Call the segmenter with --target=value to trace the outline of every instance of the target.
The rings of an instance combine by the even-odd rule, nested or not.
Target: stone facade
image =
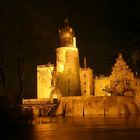
[[[95,83],[94,87],[95,85],[95,92],[94,90],[95,96],[102,96],[111,95],[104,90],[106,87],[110,87],[110,78],[108,77],[96,77],[94,80],[94,85]]]
[[[38,99],[45,98],[50,98],[50,95],[54,85],[54,79],[53,74],[54,76],[53,72],[54,74],[54,66],[51,64],[47,64],[49,65],[38,65],[37,68],[37,97]]]
[[[94,88],[93,77],[93,73],[92,69],[88,68],[81,68],[80,71],[80,77],[81,91],[81,95],[84,96],[89,96],[94,94]]]
[[[56,61],[57,67],[56,65],[57,81],[57,87],[61,92],[62,96],[76,96],[80,95],[80,81],[79,68],[80,70],[79,63],[79,56],[78,49],[74,47],[59,47],[61,48],[57,48],[56,53]]]
[[[64,97],[62,98],[59,106],[56,113],[57,115],[72,116],[85,116],[102,115],[125,115],[134,114],[138,114],[140,113],[140,109],[138,104],[135,102],[135,98],[133,97],[112,96],[108,97],[108,96],[101,97],[97,96],[83,97],[85,96],[80,96],[78,97]]]

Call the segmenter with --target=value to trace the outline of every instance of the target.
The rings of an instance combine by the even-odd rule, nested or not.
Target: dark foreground
[[[85,117],[87,118],[79,117],[59,117],[43,118],[39,118],[35,120],[33,126],[23,126],[11,127],[13,126],[7,127],[3,127],[0,131],[1,131],[1,135],[0,140],[4,139],[5,140],[9,139],[18,140],[140,140],[140,116],[131,116],[111,117],[107,117],[99,116],[97,117]]]

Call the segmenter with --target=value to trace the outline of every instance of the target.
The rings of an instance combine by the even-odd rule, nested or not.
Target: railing
[[[53,102],[53,103],[49,100],[43,100],[45,101],[41,100],[23,100],[22,105],[23,106],[53,106],[57,104],[57,102]]]

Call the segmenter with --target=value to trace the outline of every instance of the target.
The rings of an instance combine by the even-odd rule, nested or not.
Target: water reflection
[[[21,140],[25,139],[32,140],[60,140],[58,139],[65,140],[120,140],[125,139],[130,140],[134,139],[136,140],[140,139],[140,116],[130,116],[110,117],[97,116],[95,117],[66,117],[55,117],[41,118],[35,119],[33,127],[28,127],[12,128],[6,131],[8,135],[12,135],[10,136],[11,140],[12,138]]]

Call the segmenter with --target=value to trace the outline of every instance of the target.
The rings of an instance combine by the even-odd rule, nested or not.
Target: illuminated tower
[[[84,56],[84,68],[81,68],[80,71],[80,79],[81,91],[81,95],[86,96],[94,95],[93,94],[93,89],[94,91],[93,82],[93,70],[91,68],[87,67],[86,59]]]
[[[68,21],[69,20],[65,20],[65,24],[64,28],[63,28],[59,30],[60,42],[60,47],[56,49],[56,59],[57,69],[56,67],[57,73],[57,84],[58,88],[63,96],[79,96],[80,94],[80,81],[79,68],[80,70],[79,63],[79,55],[78,50],[76,47],[76,39],[74,35],[74,30],[69,26]]]

